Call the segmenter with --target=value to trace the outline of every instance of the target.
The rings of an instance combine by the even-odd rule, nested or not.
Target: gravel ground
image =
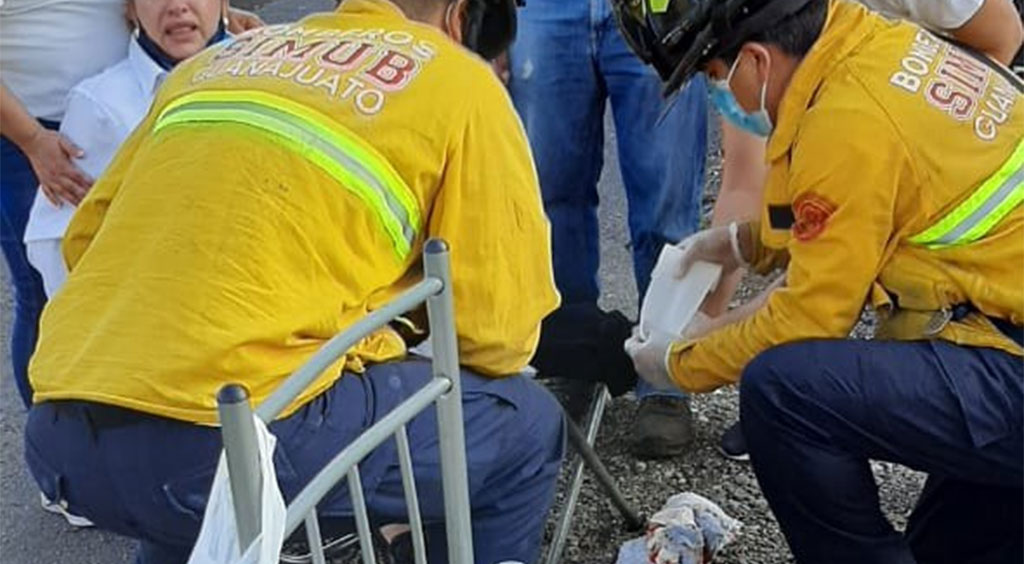
[[[690,453],[671,460],[640,461],[631,456],[627,448],[636,402],[628,395],[610,402],[596,447],[627,499],[648,515],[657,510],[670,495],[689,490],[708,497],[745,524],[739,538],[718,560],[726,564],[766,564],[791,562],[789,552],[748,465],[723,459],[715,449],[719,435],[737,419],[736,390],[729,388],[695,398],[693,403],[698,437]],[[60,521],[39,511],[32,485],[22,465],[20,430],[24,422],[10,382],[8,341],[11,307],[8,279],[4,270],[0,284],[5,288],[0,299],[0,336],[4,341],[3,384],[3,400],[0,404],[0,561],[6,564],[45,562],[107,563],[128,561],[131,546],[122,539],[96,530],[73,532]],[[625,206],[609,120],[605,172],[601,182],[602,306],[621,310],[633,317],[636,313],[636,291],[632,276],[625,225]],[[588,476],[584,484],[571,535],[562,561],[569,563],[605,563],[614,561],[619,545],[636,534],[625,531],[621,519]],[[892,464],[876,463],[874,468],[886,514],[901,528],[924,481],[921,475]],[[249,0],[249,4],[271,22],[298,17],[313,7],[323,7],[329,0],[279,0],[263,6],[264,0]],[[708,211],[721,174],[717,137],[710,142],[707,197],[704,205]],[[742,285],[736,301],[747,299],[767,283],[764,279],[749,277]],[[869,336],[873,328],[869,317],[854,331],[857,337]],[[555,506],[562,504],[562,490]]]

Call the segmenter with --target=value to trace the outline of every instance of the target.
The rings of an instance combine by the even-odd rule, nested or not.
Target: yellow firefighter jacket
[[[259,29],[183,63],[167,78],[149,114],[90,192],[73,219],[63,247],[71,277],[42,315],[40,344],[29,368],[36,401],[78,399],[112,404],[190,422],[215,423],[215,393],[227,382],[243,382],[258,403],[331,337],[421,278],[421,248],[427,237],[444,237],[450,244],[460,362],[485,374],[499,376],[522,370],[535,350],[541,319],[559,303],[551,268],[550,235],[526,138],[506,92],[487,64],[433,28],[410,21],[387,0],[346,0],[335,14],[315,14],[296,23]],[[288,414],[332,385],[345,367],[359,371],[364,363],[403,356],[405,344],[391,331],[381,331],[363,341],[327,371],[286,410]]]
[[[705,391],[736,381],[745,365],[757,354],[773,346],[801,339],[846,337],[868,301],[886,318],[904,311],[930,312],[968,303],[983,314],[1021,325],[1024,321],[1024,133],[1024,97],[1009,80],[961,50],[912,25],[890,22],[846,2],[832,3],[823,34],[801,62],[785,92],[766,152],[770,164],[753,266],[763,271],[788,262],[786,286],[772,294],[763,308],[744,321],[720,329],[695,342],[674,343],[667,360],[674,379],[683,389]],[[932,326],[933,336],[967,346],[991,347],[1020,355],[1022,350],[994,327],[984,315],[974,314],[961,320]],[[928,337],[920,332],[903,338]]]

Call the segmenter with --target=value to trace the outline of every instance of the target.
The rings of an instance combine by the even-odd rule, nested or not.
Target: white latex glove
[[[718,327],[714,319],[708,316],[702,312],[698,311],[690,322],[683,331],[682,336],[683,340],[695,340],[705,335]]]
[[[673,381],[667,364],[669,348],[674,340],[672,335],[654,329],[646,336],[642,335],[639,326],[633,328],[632,336],[624,342],[624,350],[630,357],[639,376],[656,388],[664,390],[675,389],[676,385]]]
[[[738,239],[738,225],[734,222],[728,225],[716,227],[697,232],[677,244],[678,248],[682,250],[682,255],[679,259],[676,277],[681,278],[685,276],[689,269],[695,262],[702,261],[721,265],[723,270],[721,276],[725,278],[737,269],[746,265],[740,253]]]

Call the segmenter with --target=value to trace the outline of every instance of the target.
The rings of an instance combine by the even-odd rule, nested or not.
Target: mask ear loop
[[[742,52],[738,53],[725,79],[725,83],[726,88],[731,90],[730,84],[735,72],[738,67],[738,64],[742,56]]]
[[[766,103],[766,96],[769,77],[766,77],[765,81],[762,85],[760,92],[760,110],[766,114],[767,114]],[[725,80],[724,84],[726,88],[731,90],[730,84],[735,71],[738,67],[738,63],[742,55],[740,52],[737,56]],[[769,56],[769,63],[770,61],[770,54]]]
[[[450,19],[452,10],[456,2],[449,2],[446,8],[444,19],[445,33],[450,35],[452,27],[450,23]]]
[[[760,94],[760,111],[764,113],[769,119],[769,123],[771,122],[770,117],[767,111],[766,104],[766,99],[767,87],[770,75],[766,76],[764,84],[762,86]],[[768,56],[769,63],[770,65],[770,53]]]
[[[762,111],[766,111],[766,94],[768,81],[766,80],[762,87],[760,94],[760,108]]]

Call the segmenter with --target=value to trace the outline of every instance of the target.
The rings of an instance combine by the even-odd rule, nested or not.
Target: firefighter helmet
[[[798,11],[812,0],[611,0],[622,36],[638,57],[655,68],[664,83],[664,94],[670,95],[681,87],[706,62],[738,46],[755,34],[776,24]]]

